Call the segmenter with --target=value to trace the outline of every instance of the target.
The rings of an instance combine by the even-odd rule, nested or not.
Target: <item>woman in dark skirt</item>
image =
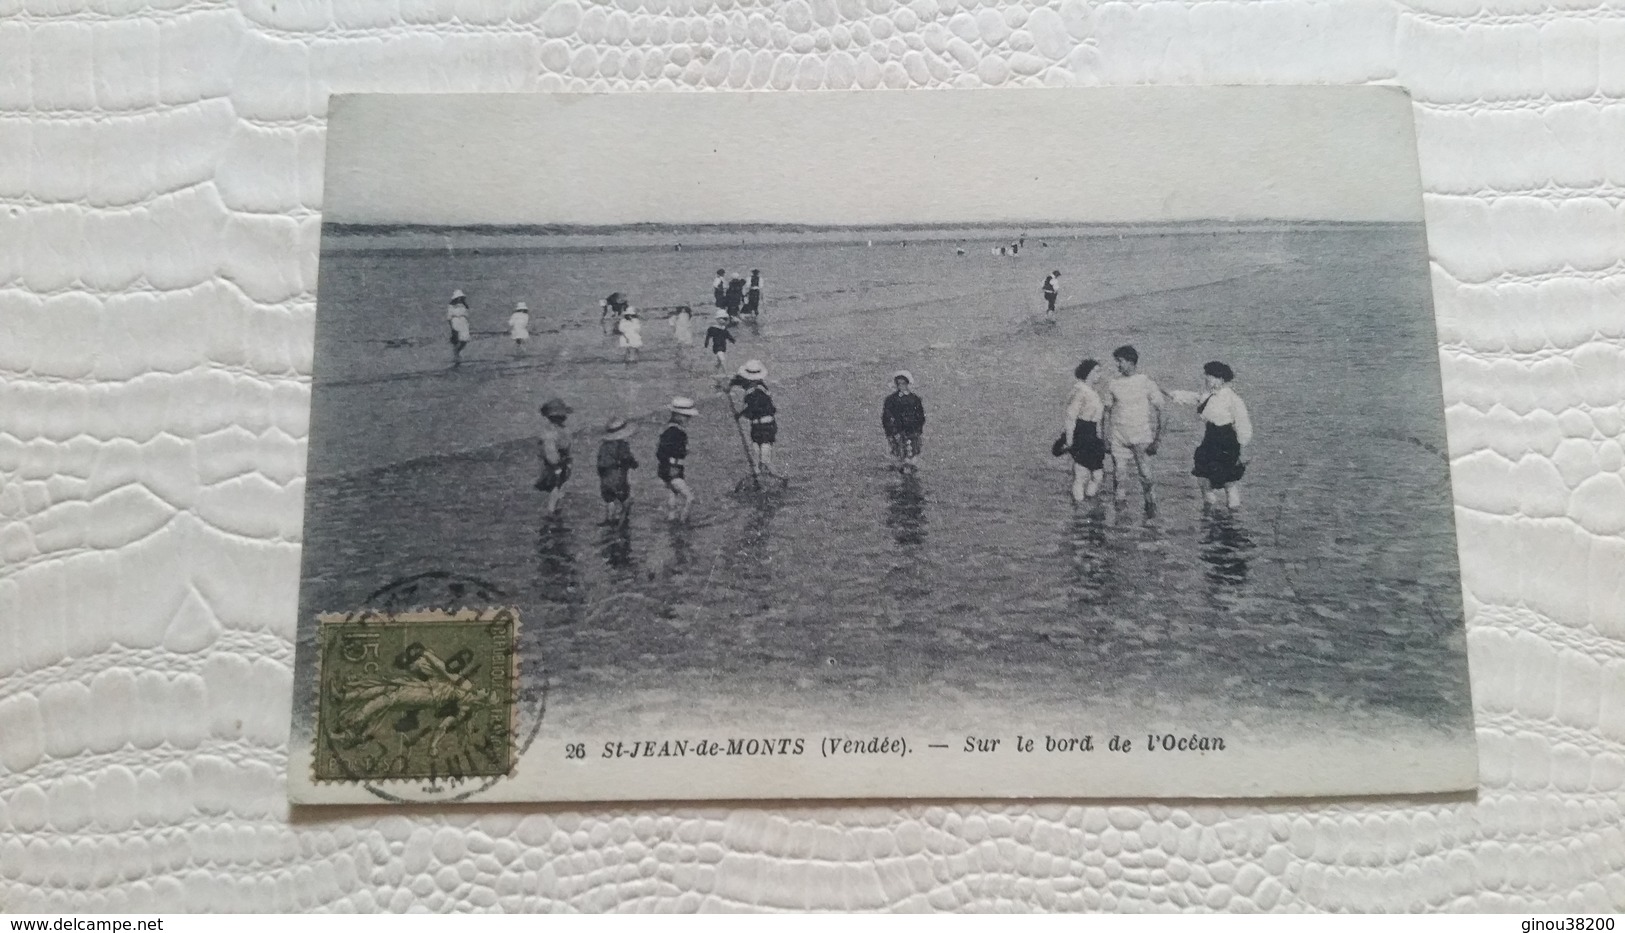
[[[1239,484],[1244,475],[1247,461],[1246,446],[1252,441],[1253,429],[1245,403],[1230,386],[1235,374],[1224,362],[1210,361],[1203,366],[1205,389],[1200,393],[1177,391],[1168,394],[1173,401],[1195,405],[1205,427],[1203,439],[1195,451],[1192,474],[1200,480],[1206,506],[1217,506],[1222,493],[1229,509],[1238,509],[1241,504]]]
[[[1076,381],[1069,399],[1065,417],[1065,433],[1058,446],[1061,453],[1070,453],[1074,462],[1073,471],[1072,498],[1076,504],[1096,496],[1101,485],[1106,448],[1099,429],[1099,423],[1104,413],[1104,405],[1099,393],[1089,382],[1099,363],[1093,359],[1085,359],[1074,370]]]

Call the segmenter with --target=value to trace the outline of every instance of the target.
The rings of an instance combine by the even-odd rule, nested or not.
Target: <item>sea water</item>
[[[1029,237],[1019,255],[995,255],[1011,234],[904,231],[816,237],[635,238],[551,247],[545,238],[406,248],[386,242],[348,248],[331,236],[322,255],[307,505],[303,614],[350,606],[388,580],[437,569],[473,575],[502,588],[525,616],[527,663],[544,666],[553,699],[625,709],[705,703],[861,703],[884,692],[944,702],[1007,704],[1040,694],[1055,703],[1241,708],[1309,720],[1401,719],[1455,732],[1469,725],[1461,599],[1426,248],[1420,226],[1314,226],[1254,230],[1139,228]],[[1050,456],[1078,360],[1093,356],[1107,373],[1117,345],[1134,344],[1144,372],[1168,389],[1199,389],[1205,360],[1227,361],[1257,429],[1238,513],[1206,513],[1189,468],[1202,428],[1192,408],[1172,407],[1155,469],[1159,508],[1072,505],[1069,459]],[[696,342],[710,319],[710,285],[716,269],[764,272],[762,320],[738,327],[727,368],[762,359],[779,413],[778,465],[791,482],[757,491],[710,353],[676,346],[661,309],[645,312],[643,358],[631,365],[600,328],[598,299],[619,290],[645,310],[691,304]],[[698,499],[688,527],[668,523],[653,453],[666,401],[678,393],[698,400],[687,475]],[[640,419],[631,522],[605,527],[592,466],[601,429],[611,414]],[[574,406],[575,468],[561,516],[545,517],[536,480],[538,404],[556,394]],[[929,418],[918,476],[891,471],[879,413],[896,369],[912,370]],[[453,368],[444,308],[453,287],[468,291],[475,339]],[[534,337],[522,350],[504,335],[514,301],[530,304]],[[1039,285],[1050,270],[1062,270],[1058,315],[1046,321]]]

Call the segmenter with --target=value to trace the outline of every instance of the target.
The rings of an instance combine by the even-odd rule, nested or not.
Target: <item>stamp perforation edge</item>
[[[516,606],[471,608],[464,606],[455,609],[428,607],[397,611],[366,607],[349,612],[322,612],[316,614],[315,701],[310,778],[313,784],[367,787],[413,787],[428,783],[477,781],[492,782],[512,777],[517,769],[520,752],[518,747],[519,641],[521,615]],[[448,626],[489,626],[493,622],[507,625],[504,672],[506,679],[503,724],[506,765],[499,773],[389,777],[370,777],[363,775],[348,777],[322,776],[321,765],[325,752],[328,698],[325,690],[329,650],[325,634],[338,626],[399,627],[410,625]]]

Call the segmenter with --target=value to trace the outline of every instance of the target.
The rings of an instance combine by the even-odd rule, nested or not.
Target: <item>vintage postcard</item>
[[[1411,106],[1401,89],[1316,87],[760,94],[338,96],[330,103],[289,790],[296,803],[816,798],[1247,797],[1442,792],[1474,787],[1476,761],[1440,370]]]

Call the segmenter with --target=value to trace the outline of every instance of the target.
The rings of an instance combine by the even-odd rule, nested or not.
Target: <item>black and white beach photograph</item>
[[[1316,87],[779,94],[348,96],[331,103],[315,333],[290,792],[296,802],[955,797],[1243,797],[1445,792],[1474,786],[1476,762],[1439,354],[1410,99],[1393,87]]]

